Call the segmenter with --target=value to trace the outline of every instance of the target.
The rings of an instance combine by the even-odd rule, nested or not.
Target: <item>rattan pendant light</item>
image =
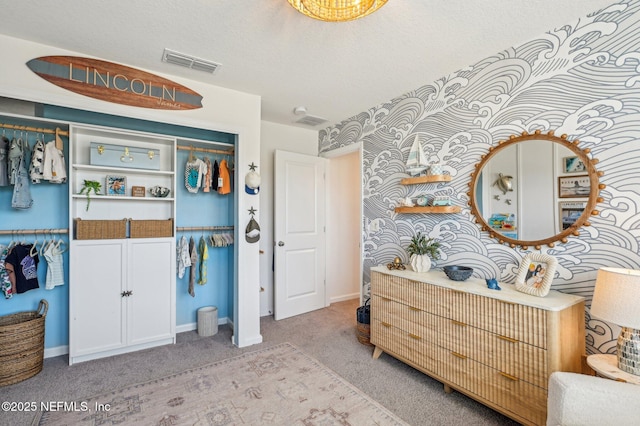
[[[330,21],[335,22],[352,20],[363,17],[372,13],[382,7],[388,0],[287,0],[298,11],[312,18],[324,21]]]

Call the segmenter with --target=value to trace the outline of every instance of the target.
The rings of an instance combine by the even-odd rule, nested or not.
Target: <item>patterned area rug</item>
[[[76,402],[76,411],[45,411],[35,423],[41,425],[147,425],[167,426],[172,425],[299,425],[303,426],[326,425],[407,425],[403,421],[323,365],[290,344],[285,343],[155,380]]]

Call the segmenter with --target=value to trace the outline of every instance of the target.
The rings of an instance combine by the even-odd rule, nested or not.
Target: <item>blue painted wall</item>
[[[188,294],[188,270],[183,279],[176,278],[176,326],[195,323],[197,319],[197,309],[204,306],[217,306],[219,318],[232,317],[234,275],[233,270],[234,246],[222,248],[209,247],[209,258],[207,264],[208,277],[206,285],[196,285],[194,298]],[[30,210],[16,210],[11,207],[12,187],[0,187],[0,230],[68,228],[68,185],[45,183],[31,186],[34,203]],[[40,288],[6,299],[0,295],[0,316],[18,312],[36,310],[40,299],[46,299],[49,304],[45,333],[45,349],[68,345],[68,299],[68,251],[64,255],[65,285],[51,290],[45,290],[46,264],[44,260],[39,264],[38,273]],[[37,115],[49,119],[87,123],[177,136],[187,138],[235,144],[235,135],[226,133],[166,124],[45,105],[36,107]],[[177,151],[177,226],[196,226],[233,225],[234,194],[203,193],[190,194],[180,182],[189,153],[185,151]],[[196,241],[203,235],[208,238],[211,232],[179,233],[176,238],[193,236]],[[21,125],[28,124],[21,120],[10,120],[5,116],[1,122]],[[64,136],[65,158],[68,164],[69,139]],[[0,244],[5,245],[11,241],[12,236],[0,236]],[[36,134],[28,133],[28,139],[31,147],[35,142]],[[225,158],[215,154],[206,154],[212,160]],[[61,238],[68,244],[68,235],[59,235],[55,238]],[[26,235],[27,242],[33,242],[35,235]],[[7,137],[13,136],[13,131],[5,130]],[[54,126],[40,123],[41,127],[53,128]],[[45,141],[52,140],[52,135],[46,135]],[[42,241],[44,236],[39,235],[37,240]]]

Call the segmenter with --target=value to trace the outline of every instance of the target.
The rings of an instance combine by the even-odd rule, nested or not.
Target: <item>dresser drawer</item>
[[[400,329],[376,319],[372,319],[371,324],[371,335],[370,342],[377,347],[392,355],[414,364],[425,370],[432,371],[437,371],[438,367],[438,360],[433,356],[436,346],[419,336]]]
[[[440,370],[440,374],[453,385],[473,394],[500,407],[502,411],[508,412],[515,418],[521,417],[529,422],[540,425],[545,424],[546,418],[547,393],[545,389],[531,384],[516,376],[489,367],[457,353],[441,349],[436,357],[444,367]]]
[[[464,308],[466,299],[469,295],[464,292],[431,285],[395,276],[383,274],[372,272],[371,291],[372,295],[377,295],[381,297],[437,315],[465,322],[469,322],[467,316],[470,312]]]
[[[457,321],[445,320],[440,323],[440,334],[437,341],[440,346],[510,375],[518,377],[527,382],[546,389],[548,380],[547,369],[547,353],[544,349],[507,337],[476,328]]]
[[[466,307],[474,315],[465,315],[469,320],[468,324],[484,330],[542,348],[547,350],[547,311],[529,306],[504,301],[472,294],[468,294]]]

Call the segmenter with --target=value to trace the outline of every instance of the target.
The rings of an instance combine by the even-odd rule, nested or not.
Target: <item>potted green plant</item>
[[[80,194],[85,194],[87,198],[86,212],[88,211],[90,203],[90,195],[93,191],[94,195],[98,195],[101,188],[101,183],[97,181],[88,180],[84,180],[82,189],[80,190]]]
[[[410,257],[410,263],[413,270],[417,272],[427,272],[431,267],[431,260],[437,260],[441,257],[439,251],[441,244],[433,238],[429,238],[420,232],[419,232],[411,238],[411,242],[407,248],[407,252]]]

